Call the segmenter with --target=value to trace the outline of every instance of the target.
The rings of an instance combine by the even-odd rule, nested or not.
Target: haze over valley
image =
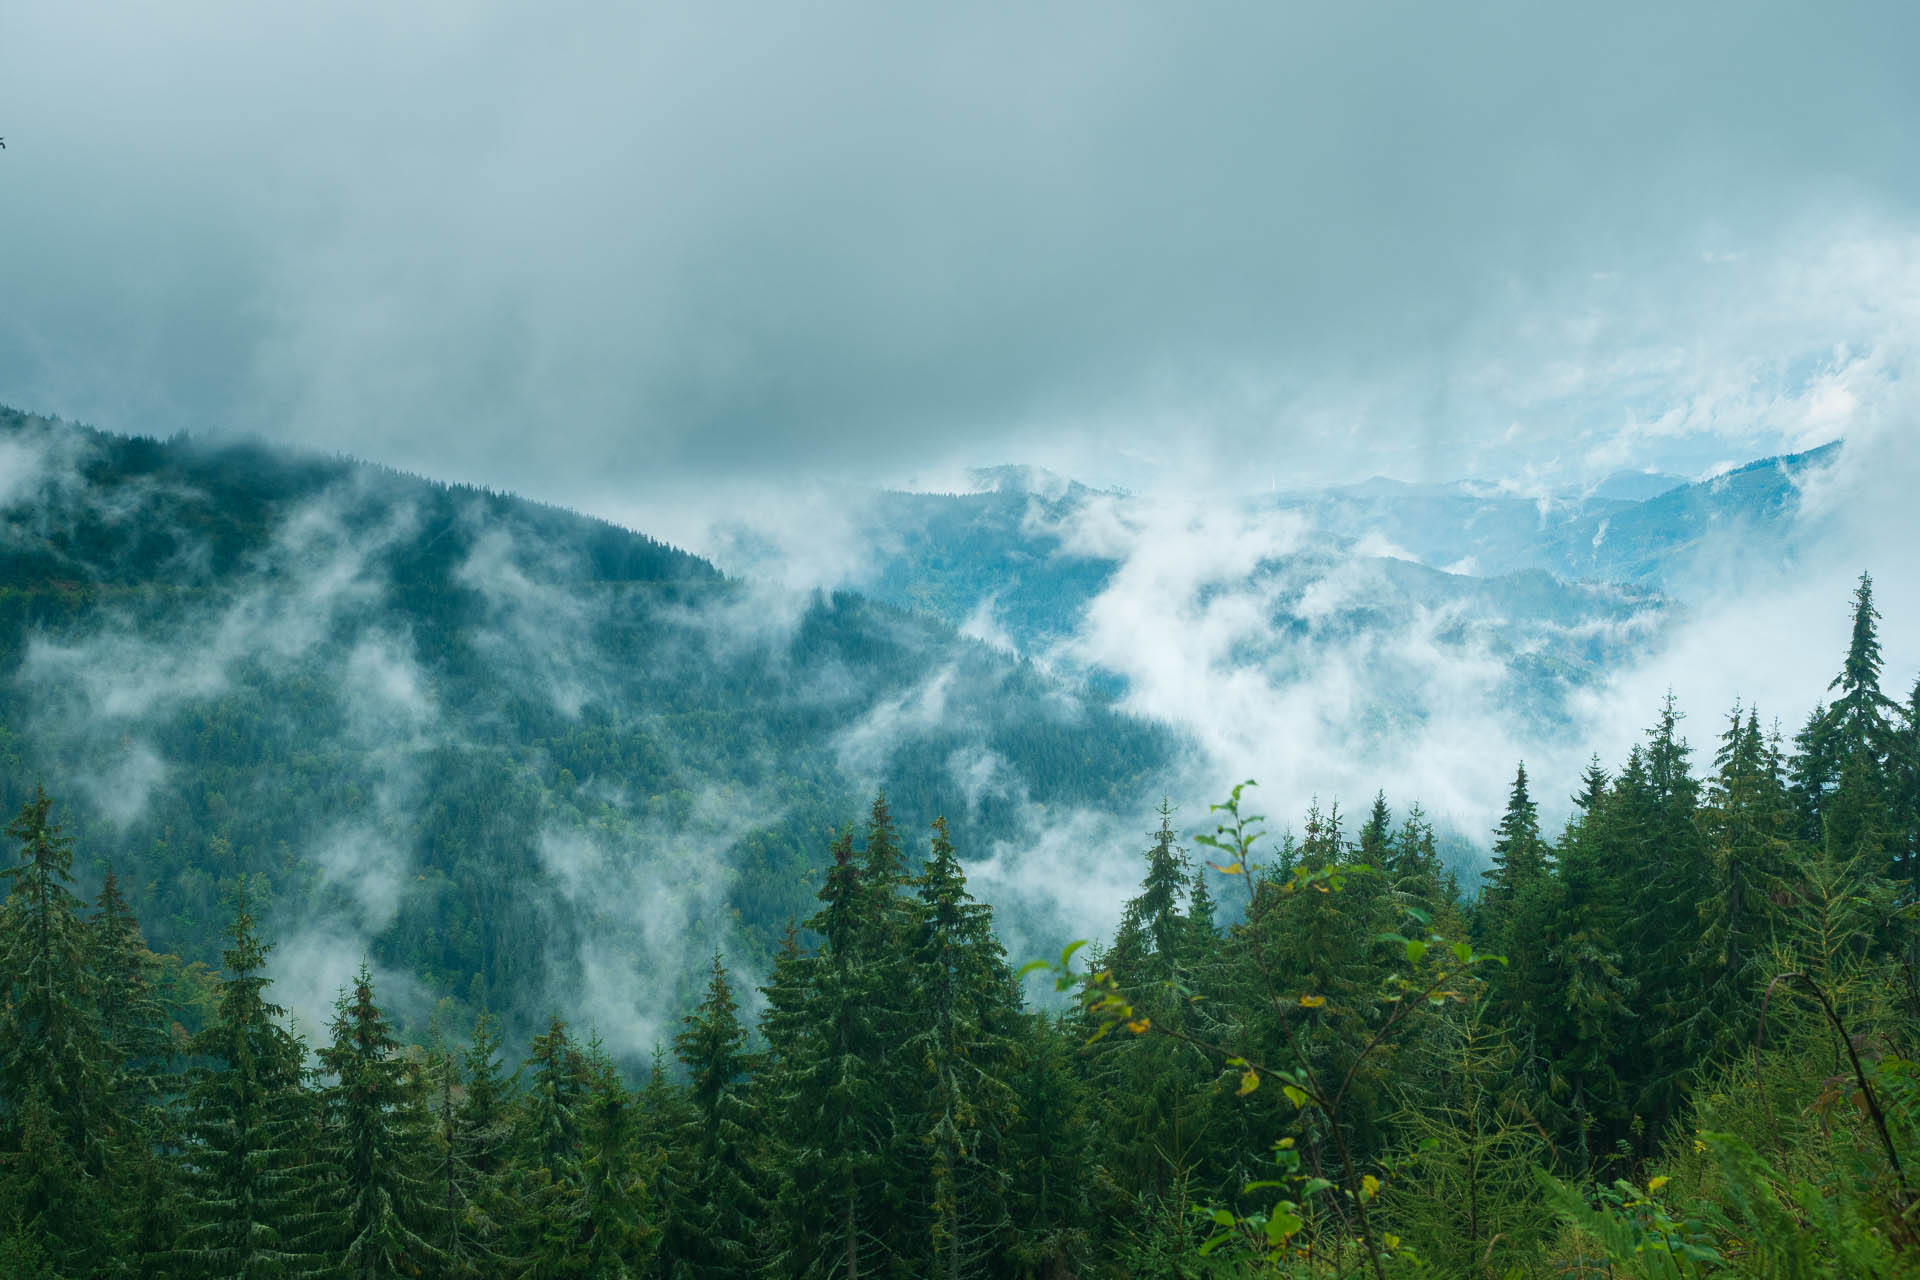
[[[1920,1275],[1920,7],[1776,0],[954,4],[446,0],[306,6],[15,0],[0,11],[0,1276],[35,1280],[1558,1280],[1853,1280]]]

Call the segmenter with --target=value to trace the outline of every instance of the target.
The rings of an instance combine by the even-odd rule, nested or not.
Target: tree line
[[[884,798],[834,842],[815,912],[789,929],[751,1002],[716,954],[700,1002],[642,1080],[628,1080],[596,1040],[556,1017],[514,1055],[486,1013],[464,1038],[401,1044],[363,967],[343,989],[324,1037],[309,1045],[273,1002],[269,954],[241,880],[207,1013],[189,1033],[112,875],[89,905],[72,890],[73,847],[38,788],[6,832],[18,845],[0,925],[0,1272],[15,1276],[822,1277],[1556,1276],[1860,1276],[1920,1273],[1920,1084],[1912,1062],[1920,999],[1920,685],[1904,703],[1884,695],[1871,582],[1860,580],[1848,653],[1824,703],[1790,741],[1747,705],[1730,711],[1709,760],[1696,759],[1671,696],[1624,763],[1586,769],[1563,831],[1546,834],[1526,767],[1517,770],[1482,884],[1464,891],[1417,805],[1398,815],[1380,794],[1356,825],[1336,805],[1309,810],[1300,833],[1268,837],[1243,784],[1185,849],[1166,805],[1114,937],[1040,965],[1060,998],[1031,1008],[942,821],[910,852]]]

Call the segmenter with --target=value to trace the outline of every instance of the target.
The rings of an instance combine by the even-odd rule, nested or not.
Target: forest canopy
[[[812,914],[789,924],[766,971],[731,969],[721,954],[688,980],[703,993],[647,1071],[633,1077],[564,1009],[512,1046],[492,1014],[403,1043],[367,967],[344,974],[331,1024],[308,1040],[274,1002],[274,958],[244,875],[235,882],[218,972],[153,950],[112,873],[89,903],[75,894],[75,848],[46,789],[34,787],[6,832],[14,846],[0,931],[0,1269],[13,1276],[1244,1276],[1857,1276],[1920,1274],[1920,1087],[1913,1061],[1920,1003],[1920,685],[1902,701],[1885,693],[1871,578],[1861,577],[1848,649],[1823,703],[1790,739],[1751,705],[1731,708],[1706,751],[1691,746],[1671,695],[1626,760],[1587,768],[1562,831],[1542,830],[1534,776],[1517,767],[1481,884],[1446,871],[1418,805],[1398,813],[1383,792],[1357,820],[1332,805],[1271,840],[1244,783],[1189,838],[1164,805],[1117,932],[1040,964],[1063,1000],[1032,1007],[942,820],[919,847],[883,798],[830,841]]]

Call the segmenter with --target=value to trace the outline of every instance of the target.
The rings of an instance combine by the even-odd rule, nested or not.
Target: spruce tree
[[[1007,1215],[1002,1157],[1014,1116],[1014,1101],[1006,1080],[1014,1060],[1013,1032],[1019,1003],[1014,981],[992,927],[991,909],[972,900],[944,819],[935,821],[930,857],[918,882],[918,918],[907,977],[919,1027],[906,1046],[908,1060],[922,1066],[912,1113],[914,1137],[927,1149],[922,1211],[928,1235],[918,1274],[952,1280],[987,1272],[1003,1244]]]
[[[1150,1031],[1156,1027],[1176,1035],[1130,1033],[1103,1037],[1089,1054],[1088,1071],[1104,1091],[1132,1102],[1115,1113],[1103,1131],[1102,1162],[1127,1193],[1138,1198],[1138,1212],[1155,1212],[1178,1183],[1184,1185],[1205,1145],[1206,1112],[1197,1096],[1212,1073],[1205,1055],[1177,1037],[1189,1030],[1193,993],[1187,962],[1192,958],[1194,934],[1182,900],[1190,893],[1192,870],[1186,854],[1175,842],[1170,805],[1163,800],[1138,893],[1126,904],[1113,944],[1096,964],[1111,973],[1116,990],[1133,1007],[1135,1026]]]
[[[116,1224],[110,1274],[131,1275],[149,1273],[171,1247],[178,1207],[173,1203],[174,1172],[165,1153],[178,1145],[173,1115],[165,1096],[171,1047],[165,1012],[152,986],[155,962],[120,891],[116,875],[109,868],[88,926],[88,960],[95,982],[98,1015],[112,1094],[111,1109],[115,1118],[109,1174]]]
[[[654,1240],[642,1161],[637,1145],[639,1109],[597,1040],[582,1057],[585,1090],[581,1110],[581,1144],[574,1178],[556,1183],[542,1215],[543,1235],[526,1275],[544,1280],[624,1280],[641,1275],[649,1263]]]
[[[1621,776],[1618,794],[1610,805],[1622,825],[1620,881],[1625,889],[1627,915],[1621,935],[1634,943],[1624,954],[1635,988],[1641,1023],[1648,1030],[1633,1057],[1637,1112],[1647,1121],[1647,1132],[1654,1136],[1677,1113],[1690,1086],[1683,1024],[1700,999],[1699,977],[1690,963],[1699,945],[1702,928],[1697,904],[1706,896],[1711,874],[1698,820],[1699,784],[1690,771],[1690,748],[1677,729],[1681,716],[1670,693],[1648,738],[1637,773],[1631,766]]]
[[[408,1065],[375,998],[371,972],[364,963],[336,1006],[329,1044],[317,1054],[322,1068],[334,1078],[322,1095],[321,1159],[331,1178],[323,1202],[320,1240],[349,1280],[381,1280],[413,1274],[413,1268],[444,1261],[433,1237],[425,1172],[430,1128],[416,1091],[410,1087]]]
[[[1756,712],[1735,706],[1716,755],[1716,773],[1709,786],[1701,813],[1711,867],[1710,893],[1698,904],[1702,930],[1693,960],[1700,998],[1686,1019],[1688,1056],[1700,1067],[1727,1059],[1750,1043],[1764,981],[1763,973],[1768,955],[1785,942],[1785,919],[1793,891],[1794,857],[1791,836],[1795,826],[1778,746],[1763,735]]]
[[[1634,982],[1626,973],[1621,934],[1625,926],[1622,838],[1612,803],[1613,783],[1596,758],[1582,775],[1582,788],[1573,798],[1575,811],[1560,839],[1555,865],[1558,915],[1552,924],[1554,984],[1527,1013],[1547,1062],[1549,1102],[1572,1168],[1593,1169],[1631,1132],[1632,1100],[1618,1067],[1635,1039]],[[1628,770],[1639,769],[1637,750]]]
[[[899,936],[873,913],[883,907],[868,890],[848,833],[836,840],[819,910],[806,925],[824,940],[821,953],[808,967],[804,1040],[786,1046],[779,1093],[773,1104],[784,1139],[780,1162],[785,1174],[776,1203],[776,1245],[770,1273],[799,1277],[882,1275],[905,1265],[900,1214],[898,1094],[885,1069],[896,1045],[886,1043],[899,986],[891,969],[899,955],[879,953],[876,944]]]
[[[0,1181],[0,1203],[54,1265],[80,1274],[105,1263],[111,1241],[110,1207],[101,1193],[124,1121],[118,1065],[101,1027],[92,940],[71,887],[72,841],[51,818],[51,800],[39,785],[5,833],[20,843],[17,863],[0,873],[8,886],[0,915],[0,1111],[0,1149],[7,1157]]]
[[[510,1139],[510,1082],[501,1077],[500,1038],[495,1018],[484,1010],[478,1015],[468,1048],[462,1053],[447,1045],[437,1046],[428,1056],[428,1079],[433,1098],[435,1132],[428,1186],[434,1243],[441,1260],[441,1273],[453,1280],[497,1274],[510,1270],[510,1259],[502,1252],[503,1218],[511,1209],[501,1193]]]
[[[1883,662],[1877,631],[1878,613],[1873,604],[1871,575],[1862,573],[1854,598],[1848,651],[1839,672],[1829,685],[1832,701],[1817,708],[1796,740],[1797,755],[1793,763],[1793,790],[1800,807],[1802,837],[1811,842],[1824,841],[1833,803],[1850,768],[1853,774],[1853,819],[1863,818],[1859,808],[1885,805],[1892,799],[1888,764],[1898,761],[1896,726],[1900,712],[1879,686]],[[1890,834],[1892,825],[1880,815],[1876,825],[1883,836]],[[1854,833],[1842,832],[1843,844]]]
[[[676,1146],[675,1158],[687,1161],[680,1174],[688,1194],[675,1206],[662,1205],[661,1275],[707,1280],[750,1274],[761,1261],[761,1221],[764,1210],[763,1176],[758,1164],[758,1135],[765,1124],[748,1095],[746,1037],[720,956],[715,955],[705,998],[674,1042],[676,1055],[687,1073],[689,1113]]]
[[[319,1264],[304,1245],[316,1225],[311,1199],[315,1179],[306,1147],[310,1106],[303,1089],[304,1045],[279,1024],[285,1010],[267,1000],[266,962],[271,946],[260,941],[248,909],[244,882],[223,959],[226,969],[214,1020],[188,1044],[188,1055],[202,1063],[189,1073],[183,1126],[186,1138],[182,1164],[184,1222],[175,1254],[177,1271],[187,1276],[234,1277],[257,1280],[305,1274]]]
[[[1518,766],[1505,811],[1496,829],[1492,850],[1492,865],[1485,875],[1486,884],[1481,906],[1486,918],[1487,937],[1499,937],[1504,931],[1505,917],[1522,896],[1545,877],[1548,867],[1548,849],[1539,832],[1537,807],[1530,797],[1524,761]]]
[[[1005,1251],[1009,1273],[1026,1280],[1078,1274],[1091,1254],[1095,1216],[1094,1131],[1086,1090],[1074,1065],[1081,1039],[1055,1019],[1039,1011],[1025,1015],[1018,1067],[1011,1078],[1015,1104],[1015,1123],[1006,1144],[1008,1239]]]

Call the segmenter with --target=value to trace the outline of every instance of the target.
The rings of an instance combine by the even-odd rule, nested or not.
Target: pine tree
[[[1138,1212],[1154,1212],[1178,1183],[1184,1185],[1204,1150],[1207,1115],[1198,1095],[1214,1073],[1204,1054],[1172,1035],[1131,1033],[1103,1037],[1089,1055],[1089,1074],[1106,1094],[1131,1100],[1103,1126],[1101,1162],[1127,1193],[1138,1198]],[[1163,800],[1138,893],[1125,905],[1113,945],[1095,964],[1111,973],[1116,989],[1132,1007],[1137,1026],[1179,1033],[1188,1030],[1192,1007],[1193,930],[1181,899],[1190,893],[1192,870],[1185,852],[1175,842],[1170,805]]]
[[[432,1203],[433,1239],[448,1280],[494,1275],[510,1270],[509,1260],[502,1252],[502,1218],[510,1209],[504,1202],[501,1187],[510,1139],[510,1082],[501,1077],[500,1038],[495,1018],[483,1011],[477,1018],[469,1047],[461,1054],[449,1046],[438,1046],[428,1057],[428,1080],[434,1096],[435,1139],[428,1188]]]
[[[542,1242],[526,1275],[544,1280],[624,1280],[639,1275],[648,1266],[654,1238],[642,1163],[636,1146],[638,1109],[597,1040],[584,1054],[585,1090],[581,1115],[582,1139],[575,1178],[557,1183],[545,1207]]]
[[[207,1063],[189,1073],[183,1126],[187,1139],[182,1165],[184,1222],[175,1255],[177,1269],[187,1276],[228,1276],[256,1280],[304,1274],[318,1264],[303,1245],[316,1223],[309,1196],[314,1180],[305,1146],[309,1107],[302,1085],[305,1050],[301,1042],[280,1025],[284,1010],[266,1000],[265,963],[272,946],[260,942],[247,907],[245,881],[228,935],[232,944],[222,955],[226,969],[215,1019],[187,1045],[189,1056]]]
[[[1693,961],[1701,997],[1686,1019],[1688,1057],[1701,1066],[1728,1058],[1749,1044],[1763,984],[1762,973],[1766,956],[1785,941],[1785,919],[1792,892],[1794,854],[1790,837],[1795,826],[1778,747],[1763,735],[1756,712],[1734,707],[1716,757],[1716,769],[1701,814],[1712,871],[1709,895],[1698,905],[1702,929]]]
[[[785,1143],[779,1159],[785,1174],[776,1202],[776,1247],[770,1273],[797,1277],[882,1275],[903,1264],[906,1242],[900,1235],[896,1108],[899,1098],[886,1071],[898,984],[892,971],[899,954],[878,951],[879,943],[898,936],[868,889],[848,833],[834,843],[832,866],[819,896],[823,906],[806,924],[823,939],[822,953],[808,965],[804,1039],[786,1045],[774,1111]]]
[[[1527,1014],[1548,1065],[1548,1098],[1573,1168],[1592,1169],[1631,1132],[1632,1102],[1619,1070],[1620,1058],[1636,1040],[1633,980],[1626,974],[1621,939],[1625,918],[1620,829],[1612,805],[1613,783],[1596,758],[1583,774],[1581,791],[1572,798],[1576,811],[1560,839],[1556,865],[1558,917],[1552,922],[1554,985]],[[1637,748],[1628,771],[1637,774],[1641,767]]]
[[[1146,854],[1147,869],[1138,894],[1127,903],[1113,945],[1104,960],[1122,989],[1140,996],[1149,988],[1172,981],[1183,948],[1181,900],[1189,890],[1193,870],[1184,851],[1176,845],[1171,823],[1172,808],[1164,799],[1159,812],[1160,825]]]
[[[757,1161],[757,1136],[764,1123],[748,1095],[746,1037],[720,956],[714,956],[706,997],[675,1040],[676,1055],[687,1072],[689,1113],[676,1146],[676,1158],[687,1162],[681,1173],[688,1194],[675,1206],[662,1205],[661,1274],[702,1279],[748,1275],[760,1264],[760,1223],[764,1210],[763,1177]]]
[[[1356,854],[1360,862],[1384,869],[1392,857],[1392,817],[1383,791],[1377,791],[1367,820],[1363,825],[1358,839]]]
[[[8,1156],[0,1188],[0,1203],[50,1261],[62,1269],[85,1273],[107,1261],[111,1235],[110,1209],[96,1189],[104,1184],[124,1116],[118,1106],[120,1083],[99,1018],[97,978],[88,927],[79,916],[80,902],[71,890],[72,841],[51,818],[51,800],[39,786],[5,832],[20,843],[18,863],[0,873],[9,890],[0,917],[0,1103],[0,1150]]]
[[[1382,865],[1389,885],[1402,902],[1432,912],[1453,899],[1443,891],[1441,866],[1432,826],[1427,820],[1421,806],[1416,802],[1409,809],[1389,847]]]
[[[413,1274],[414,1267],[443,1261],[430,1224],[426,1163],[429,1125],[391,1029],[375,1000],[371,972],[364,963],[336,1006],[331,1042],[318,1053],[321,1066],[335,1081],[322,1095],[322,1161],[332,1177],[324,1201],[320,1236],[329,1255],[338,1258],[342,1274],[354,1280],[380,1280]]]
[[[1620,823],[1621,857],[1619,880],[1626,892],[1626,916],[1621,934],[1636,944],[1625,953],[1643,1025],[1649,1030],[1631,1058],[1637,1091],[1636,1108],[1654,1135],[1679,1111],[1690,1085],[1683,1024],[1700,999],[1699,979],[1689,963],[1699,946],[1702,928],[1697,905],[1707,894],[1711,873],[1698,822],[1699,783],[1690,772],[1690,747],[1677,731],[1680,714],[1670,693],[1652,730],[1636,773],[1631,759],[1610,805]]]
[[[588,1064],[569,1036],[565,1022],[554,1016],[543,1033],[533,1036],[523,1072],[531,1072],[515,1125],[512,1198],[519,1207],[514,1223],[513,1250],[526,1263],[528,1275],[553,1277],[571,1275],[572,1215],[581,1183],[581,1161],[589,1078]]]
[[[1518,767],[1506,809],[1496,830],[1492,851],[1492,865],[1485,875],[1486,884],[1481,907],[1487,919],[1487,937],[1500,936],[1504,918],[1521,896],[1544,878],[1548,868],[1548,849],[1539,832],[1536,804],[1530,798],[1524,761]]]
[[[1005,1079],[1014,1061],[1013,1031],[1020,1001],[992,924],[991,909],[971,898],[944,819],[936,820],[930,856],[918,884],[918,922],[910,956],[909,982],[919,1026],[907,1046],[909,1060],[919,1062],[922,1074],[912,1110],[913,1134],[928,1150],[923,1210],[928,1236],[919,1274],[952,1280],[983,1273],[993,1264],[1003,1240],[1007,1214],[1001,1156],[1014,1115],[1013,1097]]]
[[[1073,1066],[1078,1042],[1065,1026],[1042,1013],[1026,1014],[1019,1066],[1010,1080],[1015,1096],[1015,1124],[1006,1144],[1008,1227],[1006,1255],[1010,1271],[1024,1280],[1079,1274],[1091,1251],[1094,1219],[1094,1136],[1085,1088]]]
[[[1849,768],[1853,769],[1856,813],[1860,805],[1887,804],[1890,798],[1889,762],[1898,758],[1895,727],[1900,711],[1881,691],[1882,655],[1877,633],[1878,614],[1873,603],[1871,576],[1863,572],[1854,596],[1848,654],[1828,690],[1836,695],[1831,703],[1817,708],[1796,740],[1797,755],[1793,763],[1794,794],[1800,806],[1802,837],[1809,841],[1823,841],[1831,807]],[[1883,834],[1890,831],[1891,823],[1879,822]]]
[[[122,898],[116,875],[109,869],[88,925],[88,963],[95,979],[97,1010],[111,1089],[115,1129],[108,1139],[113,1150],[108,1172],[117,1226],[109,1274],[133,1275],[150,1272],[171,1247],[177,1207],[173,1202],[173,1171],[163,1153],[177,1145],[172,1113],[162,1095],[171,1048],[165,1013],[153,989],[154,958],[145,945],[138,923]]]

